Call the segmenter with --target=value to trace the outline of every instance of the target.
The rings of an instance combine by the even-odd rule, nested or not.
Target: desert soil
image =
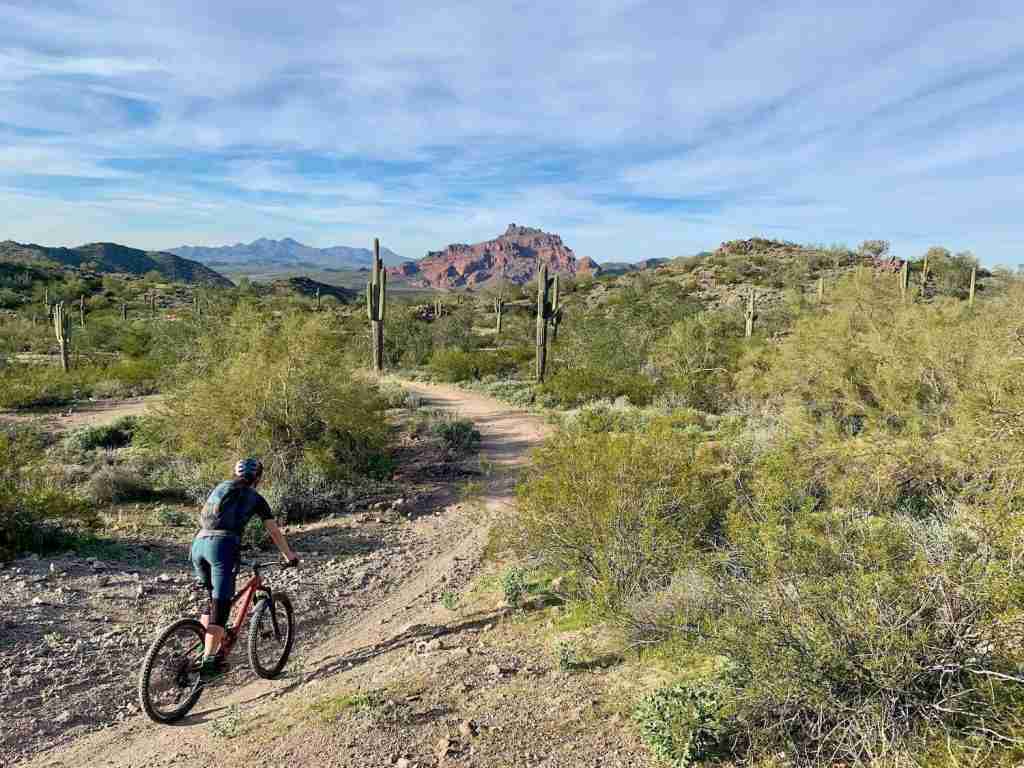
[[[643,682],[616,656],[560,665],[548,638],[569,615],[541,598],[517,610],[505,607],[495,586],[498,564],[483,561],[490,531],[507,517],[528,453],[548,432],[541,420],[491,399],[454,388],[403,382],[431,407],[449,409],[473,420],[482,434],[480,472],[471,484],[442,478],[431,492],[418,477],[416,497],[356,510],[289,532],[305,561],[301,570],[280,572],[273,579],[298,599],[298,643],[284,676],[272,682],[255,678],[237,648],[226,680],[207,690],[190,716],[176,726],[157,726],[138,713],[133,686],[144,647],[158,625],[195,607],[183,544],[151,548],[155,564],[132,572],[74,557],[52,561],[22,559],[0,573],[0,685],[0,761],[52,768],[78,766],[205,766],[235,762],[321,766],[648,766],[648,759],[624,721],[626,702]]]
[[[0,410],[0,421],[31,422],[52,433],[60,433],[85,426],[93,426],[109,423],[126,416],[138,416],[143,414],[147,408],[156,404],[161,400],[159,395],[116,400],[112,399],[98,399],[85,401],[57,409],[44,409],[21,411]]]

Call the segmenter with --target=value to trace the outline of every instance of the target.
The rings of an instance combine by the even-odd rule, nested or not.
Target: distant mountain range
[[[168,250],[172,254],[213,266],[236,265],[266,267],[309,267],[352,270],[371,267],[373,254],[371,249],[340,246],[317,248],[305,245],[291,238],[279,240],[260,238],[248,244],[238,243],[234,245],[214,247],[194,246],[180,246]],[[386,265],[395,265],[401,263],[403,258],[386,248],[381,248],[381,257]]]
[[[73,248],[40,246],[35,244],[23,244],[8,240],[0,243],[0,262],[90,269],[99,273],[123,273],[141,275],[151,272],[156,272],[169,281],[206,284],[227,287],[232,285],[231,281],[203,264],[171,253],[136,249],[113,243],[93,243]]]
[[[391,274],[409,281],[413,285],[443,289],[482,287],[503,280],[520,285],[531,281],[542,264],[546,264],[552,271],[570,275],[585,274],[594,276],[601,272],[601,267],[589,257],[577,258],[570,247],[565,245],[559,236],[534,228],[510,224],[505,232],[494,239],[472,245],[464,244],[452,244],[442,251],[430,252],[422,260],[406,262],[390,270]]]

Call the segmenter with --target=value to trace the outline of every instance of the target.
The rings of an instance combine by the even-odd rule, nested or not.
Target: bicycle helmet
[[[239,460],[235,466],[234,473],[236,477],[243,478],[251,482],[261,477],[263,470],[263,466],[260,460],[256,458],[250,457]]]

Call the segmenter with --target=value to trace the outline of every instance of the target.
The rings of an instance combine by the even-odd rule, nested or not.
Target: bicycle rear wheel
[[[263,598],[256,605],[250,625],[248,640],[248,656],[252,669],[261,677],[270,679],[276,677],[280,674],[288,660],[294,640],[294,623],[292,602],[286,593],[274,593],[272,598]]]
[[[202,692],[200,681],[200,670],[204,649],[205,629],[201,623],[193,619],[180,619],[164,629],[154,641],[146,655],[140,671],[138,686],[140,704],[150,718],[159,723],[170,723],[179,720],[187,714],[197,702]]]

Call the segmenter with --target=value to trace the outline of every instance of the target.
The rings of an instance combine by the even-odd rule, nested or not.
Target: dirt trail
[[[481,455],[493,468],[484,480],[482,492],[471,503],[455,504],[407,523],[407,533],[379,576],[350,595],[350,603],[338,607],[339,614],[352,613],[342,631],[312,647],[299,645],[287,676],[278,681],[263,681],[246,672],[234,687],[225,685],[208,690],[190,717],[176,727],[158,726],[140,716],[43,753],[24,765],[41,766],[115,766],[122,768],[149,766],[203,766],[223,763],[227,755],[238,752],[244,739],[228,742],[215,736],[209,724],[229,711],[250,722],[269,712],[280,712],[296,701],[306,701],[334,677],[379,657],[386,662],[389,654],[453,631],[444,625],[453,618],[437,602],[442,590],[466,584],[475,572],[491,521],[508,511],[517,470],[529,450],[541,441],[548,430],[540,419],[491,399],[449,387],[402,382],[408,388],[422,397],[425,406],[452,410],[473,420],[482,435]],[[336,752],[333,760],[303,763],[309,765],[379,765],[390,760],[356,752],[343,759]],[[300,731],[283,737],[303,746],[303,736]],[[126,673],[135,675],[135,665],[129,664]],[[234,661],[241,666],[241,653],[236,651]]]
[[[105,424],[126,416],[138,416],[160,401],[160,395],[123,399],[102,399],[82,402],[56,409],[25,410],[16,412],[0,410],[0,421],[31,422],[39,424],[47,431],[55,434],[80,427]]]

